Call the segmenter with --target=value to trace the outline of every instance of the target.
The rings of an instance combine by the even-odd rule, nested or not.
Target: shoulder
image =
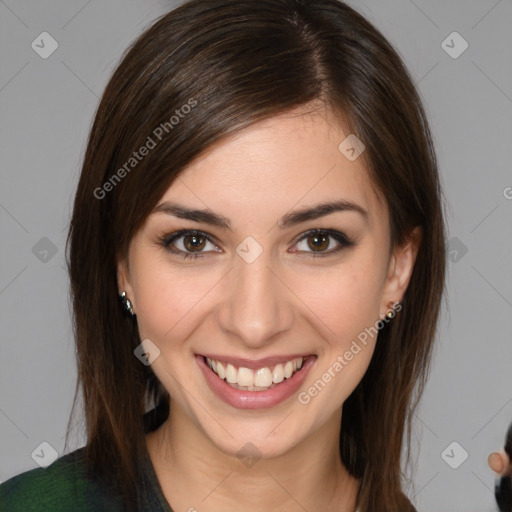
[[[84,461],[84,449],[81,448],[59,458],[46,468],[36,468],[17,475],[0,485],[0,512],[39,512],[43,510],[47,512],[66,512],[70,510],[88,512],[107,510],[114,512],[120,511],[119,502],[110,497],[103,487],[96,481],[87,477],[86,467]]]

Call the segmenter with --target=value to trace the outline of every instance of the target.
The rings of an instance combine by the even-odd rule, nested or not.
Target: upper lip
[[[246,368],[256,370],[261,368],[273,366],[291,361],[300,357],[305,358],[314,355],[310,354],[298,353],[300,354],[281,355],[271,356],[259,359],[252,359],[242,358],[212,354],[201,354],[202,356],[227,364],[232,364],[233,366]]]

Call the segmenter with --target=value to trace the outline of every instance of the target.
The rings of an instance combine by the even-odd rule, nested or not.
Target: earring
[[[133,309],[131,301],[127,298],[127,294],[124,290],[120,295],[120,297],[121,303],[125,311],[131,315],[131,316],[135,316],[134,315]]]
[[[399,312],[402,308],[402,303],[400,302],[396,302],[392,304],[391,308],[391,310],[387,312],[386,317],[386,318],[391,319],[396,315],[396,312]]]

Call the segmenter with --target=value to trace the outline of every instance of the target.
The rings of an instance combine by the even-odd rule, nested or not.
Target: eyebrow
[[[304,222],[322,217],[338,211],[350,211],[358,213],[362,216],[367,223],[369,222],[369,215],[367,211],[358,204],[344,200],[332,202],[326,202],[318,204],[312,207],[308,207],[285,214],[278,222],[277,224],[280,229],[285,229]],[[223,216],[215,213],[208,209],[204,210],[191,208],[186,207],[170,201],[167,201],[157,206],[152,213],[157,213],[162,212],[180,218],[200,222],[219,227],[232,231],[230,220]]]

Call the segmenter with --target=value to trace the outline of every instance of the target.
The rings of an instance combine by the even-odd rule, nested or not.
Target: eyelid
[[[195,235],[205,237],[209,241],[218,245],[214,236],[208,233],[195,229],[183,229],[175,232],[169,233],[161,237],[163,242],[169,244],[173,241],[187,235],[189,236],[193,236]]]

